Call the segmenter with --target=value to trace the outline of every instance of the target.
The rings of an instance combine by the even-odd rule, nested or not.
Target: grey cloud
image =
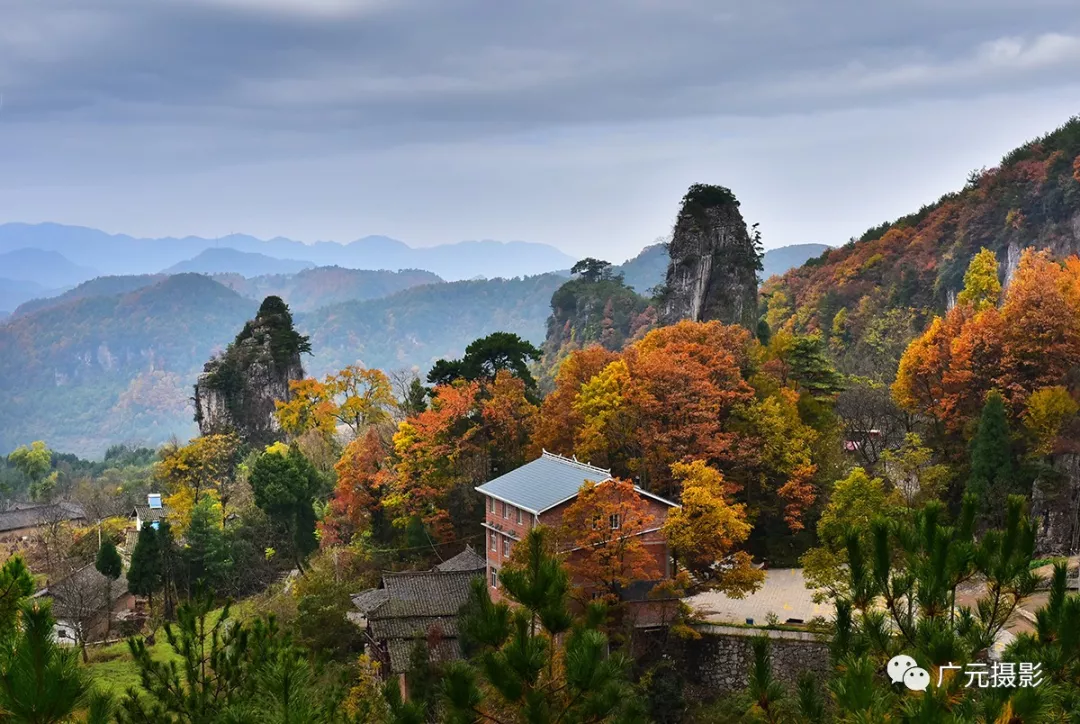
[[[0,2],[0,220],[55,219],[150,235],[239,231],[313,239],[384,233],[430,242],[488,235],[572,244],[642,243],[667,230],[672,207],[689,182],[713,179],[747,189],[747,208],[766,224],[784,230],[777,242],[836,241],[839,225],[857,234],[864,220],[822,220],[805,229],[784,218],[783,205],[802,195],[798,184],[781,185],[783,198],[763,200],[784,173],[810,180],[832,159],[857,174],[866,170],[844,154],[872,156],[893,139],[910,155],[922,143],[982,121],[962,107],[1007,108],[1024,94],[1039,96],[1043,114],[1008,129],[1047,131],[1077,95],[1062,93],[1080,65],[1080,15],[1075,0],[827,0],[534,0],[75,0]],[[417,219],[407,201],[418,188],[442,195],[431,219]],[[949,166],[943,177],[919,203],[959,183],[966,168]],[[859,123],[882,123],[895,118],[894,136],[862,138]],[[897,214],[910,211],[915,175],[893,197]],[[1004,129],[978,153],[1007,151]],[[879,199],[872,221],[882,221],[893,206]],[[945,99],[957,105],[947,113],[938,110]]]
[[[605,122],[723,113],[768,114],[883,100],[892,89],[851,73],[851,67],[864,68],[866,77],[886,77],[914,67],[926,69],[927,81],[912,77],[903,87],[908,94],[932,93],[943,84],[955,92],[976,93],[1002,78],[1020,83],[1054,83],[1073,68],[1064,61],[1018,71],[1004,62],[985,73],[929,82],[937,67],[953,67],[988,43],[1008,39],[1030,44],[1049,33],[1080,35],[1080,24],[1066,2],[996,2],[977,11],[966,1],[879,4],[841,0],[826,3],[768,0],[746,3],[571,0],[525,3],[472,0],[406,0],[402,2],[327,0],[188,0],[79,2],[80,11],[57,17],[42,2],[17,6],[13,24],[22,39],[0,53],[9,118],[30,121],[48,120],[225,123],[312,130],[369,126],[431,131],[421,120],[526,130],[543,124]],[[852,88],[839,102],[830,89],[851,80]],[[76,21],[87,28],[83,38],[71,37]],[[787,93],[805,79],[810,84],[803,93]]]

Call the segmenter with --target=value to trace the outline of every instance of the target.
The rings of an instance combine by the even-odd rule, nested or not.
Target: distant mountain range
[[[252,277],[281,274],[291,274],[316,266],[310,262],[292,259],[280,259],[254,252],[245,252],[230,248],[210,248],[204,250],[193,258],[173,265],[162,272],[166,274],[195,273],[214,275],[234,273],[244,277]]]
[[[67,287],[100,275],[99,271],[93,268],[76,264],[57,251],[30,247],[24,247],[7,250],[0,247],[0,277],[16,281],[32,282],[46,289]]]
[[[30,280],[51,287],[75,284],[101,274],[122,275],[155,273],[171,269],[189,260],[196,263],[190,266],[179,266],[175,271],[243,272],[240,268],[227,269],[220,267],[226,256],[198,257],[205,251],[214,249],[224,254],[229,250],[294,262],[292,268],[257,269],[256,274],[298,271],[294,264],[307,262],[310,266],[339,266],[348,268],[377,270],[424,269],[452,281],[482,276],[487,278],[520,276],[547,272],[570,267],[576,259],[549,245],[517,241],[468,241],[431,247],[413,248],[403,242],[383,236],[370,236],[348,243],[322,241],[310,244],[279,237],[268,240],[237,234],[215,239],[197,237],[148,239],[108,234],[96,229],[48,223],[36,224],[9,223],[0,226],[0,254],[22,248],[58,253],[75,266],[90,267],[82,276],[70,274],[62,284],[44,281],[36,276],[14,276],[0,271],[0,277]],[[46,274],[46,267],[37,267],[40,274]]]
[[[623,272],[624,282],[640,294],[650,296],[649,290],[664,282],[669,260],[667,249],[663,242],[648,246],[632,259],[614,267],[617,272]],[[762,258],[763,270],[759,276],[762,281],[800,266],[809,260],[818,257],[832,247],[822,244],[809,243],[793,245],[767,250]]]
[[[44,439],[58,449],[96,457],[110,444],[121,441],[157,444],[175,435],[184,440],[195,433],[190,400],[192,386],[206,359],[224,348],[267,295],[280,295],[293,309],[299,330],[310,335],[315,355],[303,361],[309,374],[318,375],[355,363],[384,369],[417,368],[422,375],[437,358],[459,356],[470,341],[494,331],[512,331],[539,345],[543,341],[553,293],[567,280],[568,272],[499,279],[447,281],[424,269],[363,270],[324,265],[288,273],[254,274],[306,262],[223,248],[204,249],[188,262],[164,267],[169,273],[100,276],[67,289],[47,290],[35,283],[0,279],[0,300],[15,310],[10,319],[0,320],[0,455],[33,439]],[[667,263],[666,247],[655,244],[616,268],[642,294],[663,281]],[[11,304],[20,294],[43,297]],[[171,273],[194,268],[208,273]]]

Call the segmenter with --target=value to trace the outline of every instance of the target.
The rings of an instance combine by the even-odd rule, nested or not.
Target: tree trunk
[[[106,626],[104,638],[108,640],[111,629],[111,616],[113,607],[113,603],[111,593],[111,586],[114,579],[109,579],[109,584],[107,588],[105,605],[106,613]]]

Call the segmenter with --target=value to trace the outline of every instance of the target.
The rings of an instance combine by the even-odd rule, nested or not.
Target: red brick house
[[[584,482],[590,481],[600,484],[612,479],[611,471],[544,451],[540,458],[475,488],[485,499],[486,561],[486,577],[494,598],[498,599],[498,577],[500,568],[509,557],[514,544],[525,536],[536,524],[558,529],[565,509],[573,502]],[[660,530],[670,510],[678,506],[670,501],[635,487],[635,491],[646,501],[655,522],[652,527],[639,533],[645,545],[653,554],[665,579],[672,575],[672,564],[668,545]],[[632,587],[634,594],[642,597],[655,582],[642,582]],[[615,529],[620,524],[615,515],[609,524]]]

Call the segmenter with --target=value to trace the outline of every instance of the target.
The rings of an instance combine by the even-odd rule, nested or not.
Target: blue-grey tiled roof
[[[587,480],[601,482],[610,479],[610,471],[573,460],[544,451],[541,457],[476,488],[479,492],[507,502],[532,513],[539,514],[564,501],[573,497]]]

